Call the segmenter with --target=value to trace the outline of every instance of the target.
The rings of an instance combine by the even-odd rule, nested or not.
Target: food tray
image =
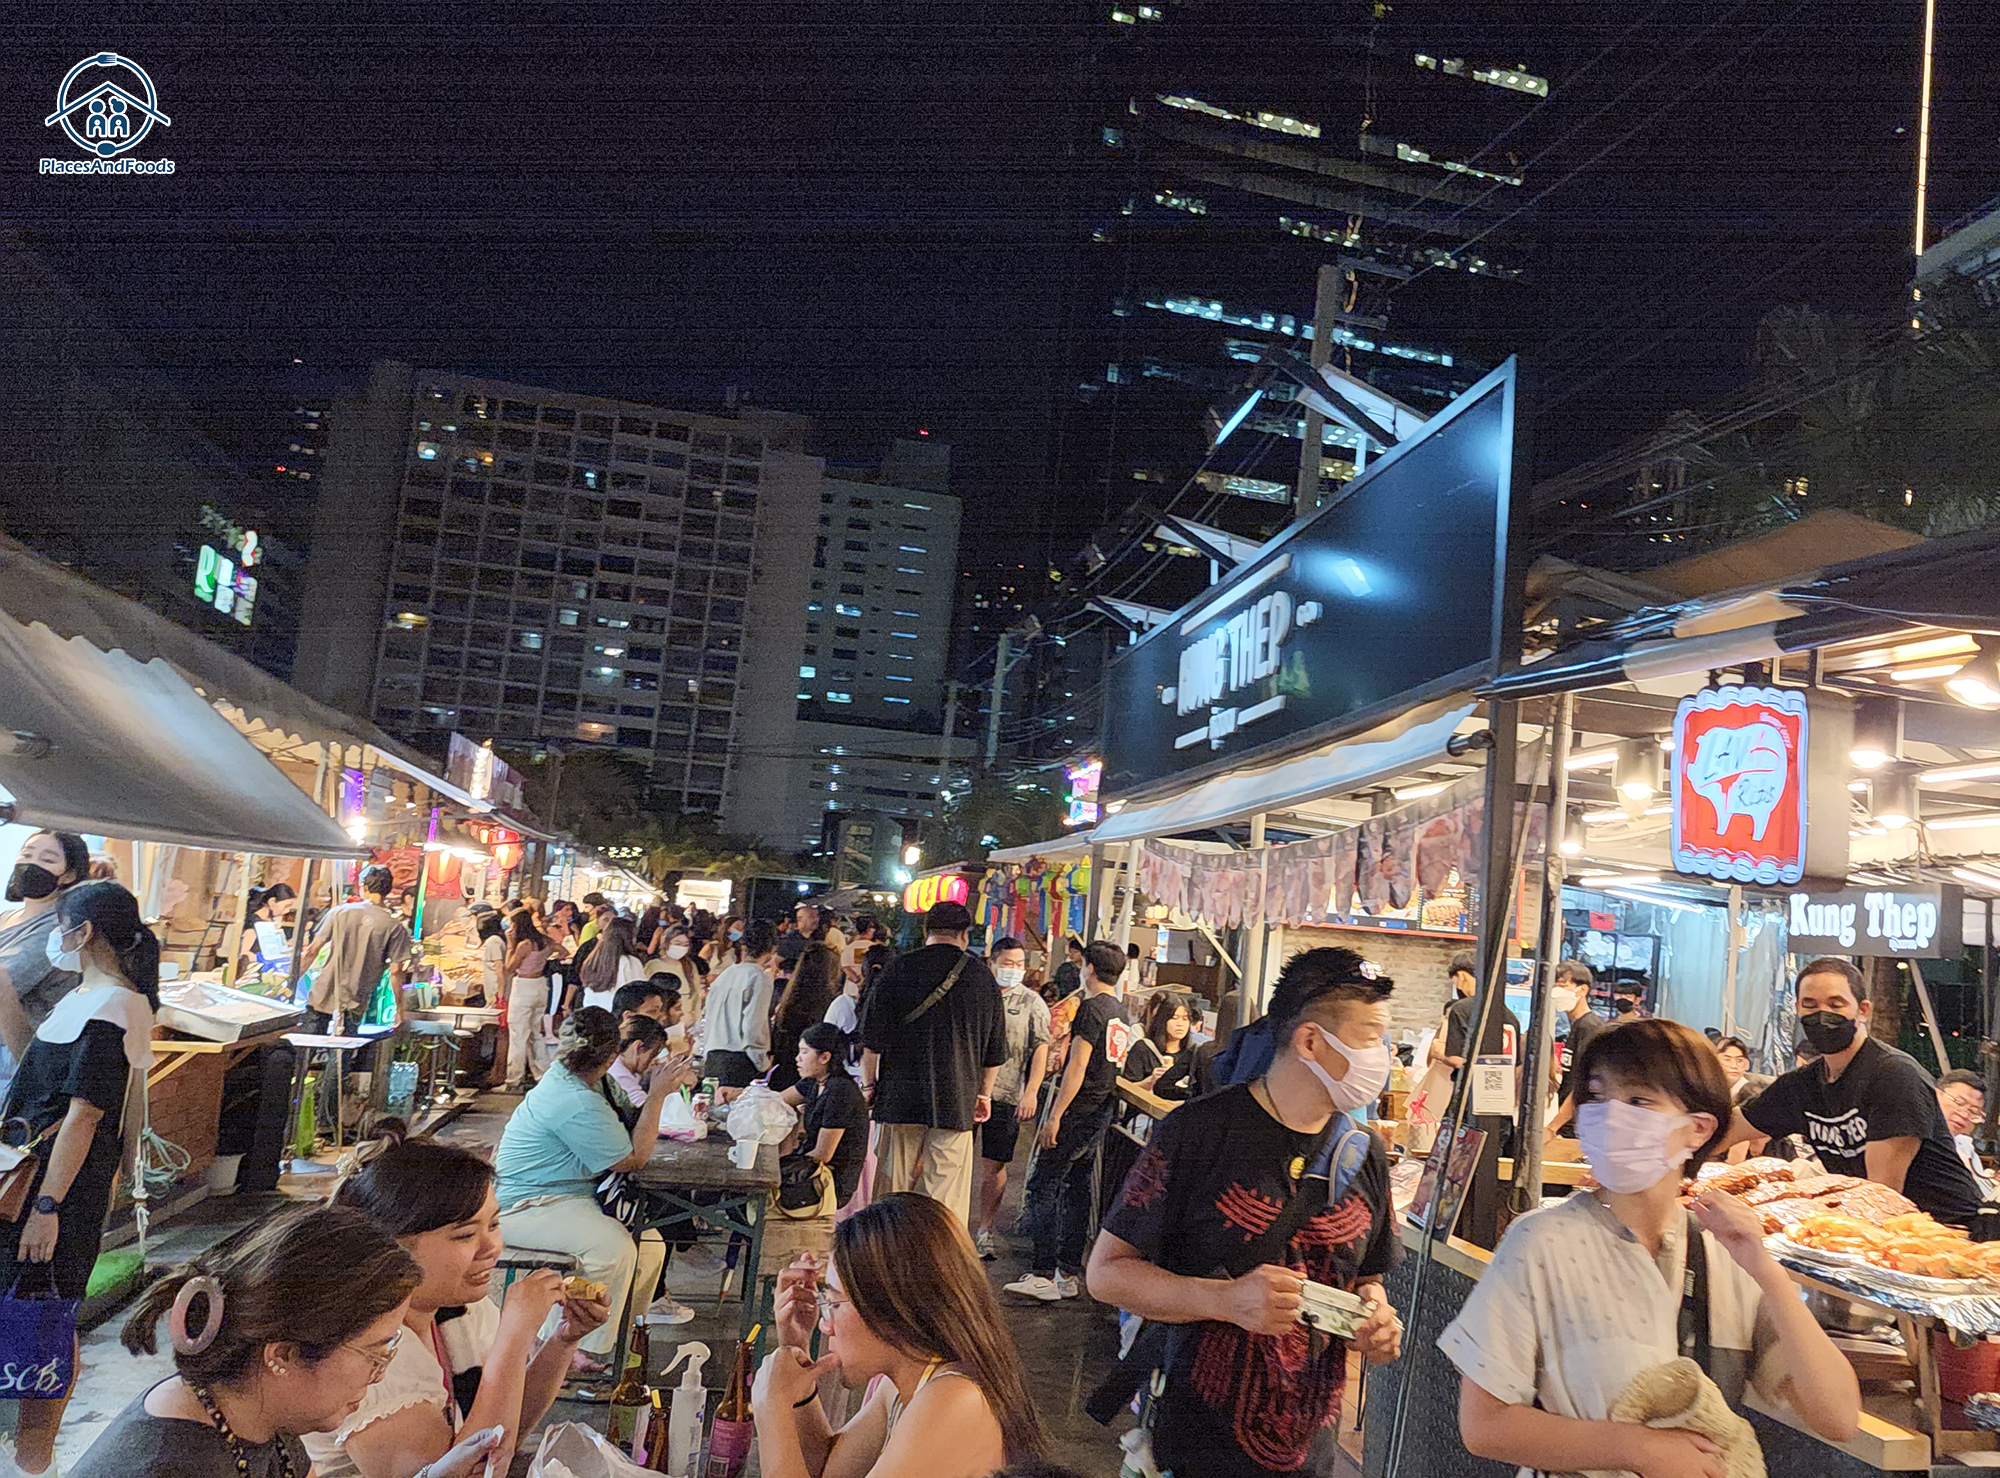
[[[1888,1271],[1879,1268],[1862,1254],[1841,1252],[1812,1247],[1794,1242],[1789,1238],[1788,1229],[1768,1236],[1765,1240],[1766,1248],[1776,1256],[1784,1256],[1833,1268],[1866,1270],[1872,1272]]]
[[[1938,1278],[1910,1273],[1871,1262],[1865,1262],[1870,1275],[1887,1283],[1925,1293],[1945,1295],[1977,1294],[2000,1297],[2000,1285],[1989,1279]]]
[[[1817,1253],[1812,1249],[1799,1248],[1775,1235],[1765,1243],[1774,1256],[1783,1265],[1854,1298],[1896,1312],[1934,1317],[1959,1333],[1976,1338],[2000,1333],[2000,1288],[1990,1284],[1980,1285],[1982,1291],[1961,1293],[1917,1288],[1908,1284],[1941,1282],[1898,1274],[1871,1264],[1845,1265],[1820,1259],[1842,1255]],[[1908,1282],[1888,1282],[1890,1275]]]

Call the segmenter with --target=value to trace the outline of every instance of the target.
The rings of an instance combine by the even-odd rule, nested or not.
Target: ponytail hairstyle
[[[158,1011],[161,948],[157,936],[141,921],[136,897],[119,883],[107,880],[92,880],[76,884],[59,894],[56,911],[60,928],[67,934],[85,921],[92,925],[93,934],[111,948],[123,977],[145,998],[152,1009]]]
[[[425,1137],[411,1138],[403,1120],[388,1117],[379,1123],[376,1137],[341,1159],[341,1174],[331,1204],[365,1214],[395,1238],[414,1236],[478,1219],[495,1180],[488,1162],[466,1150]]]
[[[122,1328],[122,1343],[135,1356],[155,1353],[159,1321],[167,1317],[175,1368],[190,1384],[208,1388],[247,1382],[261,1367],[268,1344],[296,1344],[307,1363],[319,1362],[407,1300],[422,1279],[418,1264],[379,1223],[355,1210],[334,1206],[297,1208],[235,1236],[170,1273],[146,1291]]]
[[[560,1063],[572,1073],[581,1076],[606,1068],[621,1049],[619,1024],[611,1012],[599,1007],[585,1006],[566,1017],[560,1030],[557,1049]]]

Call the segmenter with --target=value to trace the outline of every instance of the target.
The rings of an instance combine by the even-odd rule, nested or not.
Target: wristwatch
[[[39,1194],[35,1200],[33,1208],[36,1214],[51,1215],[58,1215],[60,1210],[60,1203],[47,1194]]]

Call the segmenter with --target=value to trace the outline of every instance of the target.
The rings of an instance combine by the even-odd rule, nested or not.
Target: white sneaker
[[[1059,1272],[1054,1281],[1059,1291],[1059,1296],[1064,1299],[1073,1299],[1079,1297],[1081,1293],[1080,1281],[1076,1276],[1065,1274]]]
[[[1059,1283],[1055,1280],[1036,1274],[1029,1274],[1014,1282],[1004,1285],[1004,1291],[1022,1295],[1046,1302],[1058,1302],[1063,1296]]]
[[[645,1316],[647,1323],[672,1326],[690,1323],[696,1316],[696,1311],[679,1302],[670,1295],[664,1295],[649,1306]]]
[[[996,1260],[999,1252],[991,1229],[983,1229],[977,1233],[975,1240],[976,1249],[982,1260],[989,1261]]]

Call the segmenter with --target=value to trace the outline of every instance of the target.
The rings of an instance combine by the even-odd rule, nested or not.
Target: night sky
[[[713,405],[731,384],[748,400],[823,417],[834,456],[865,460],[921,425],[955,445],[974,565],[1030,533],[1067,548],[1063,491],[1077,448],[1064,445],[1084,206],[1106,165],[1093,142],[1105,102],[1080,62],[1107,7],[1013,1],[991,6],[96,6],[55,24],[0,26],[0,77],[12,104],[0,129],[0,217],[71,285],[94,300],[200,409],[217,439],[247,458],[298,357],[307,386],[347,387],[376,356],[689,406]],[[1495,52],[1546,60],[1559,96],[1521,130],[1538,224],[1537,338],[1556,404],[1535,448],[1546,468],[1591,453],[1744,376],[1758,316],[1782,301],[1892,313],[1906,266],[1918,4],[1544,4],[1473,36]],[[70,151],[40,124],[70,63],[105,48],[147,65],[173,123],[139,152],[178,161],[173,179],[38,179],[36,158]],[[1961,0],[1945,0],[1940,41],[1934,224],[2000,191],[1994,16]],[[1276,7],[1309,33],[1318,6]],[[1637,124],[1638,132],[1594,165],[1589,157]]]

